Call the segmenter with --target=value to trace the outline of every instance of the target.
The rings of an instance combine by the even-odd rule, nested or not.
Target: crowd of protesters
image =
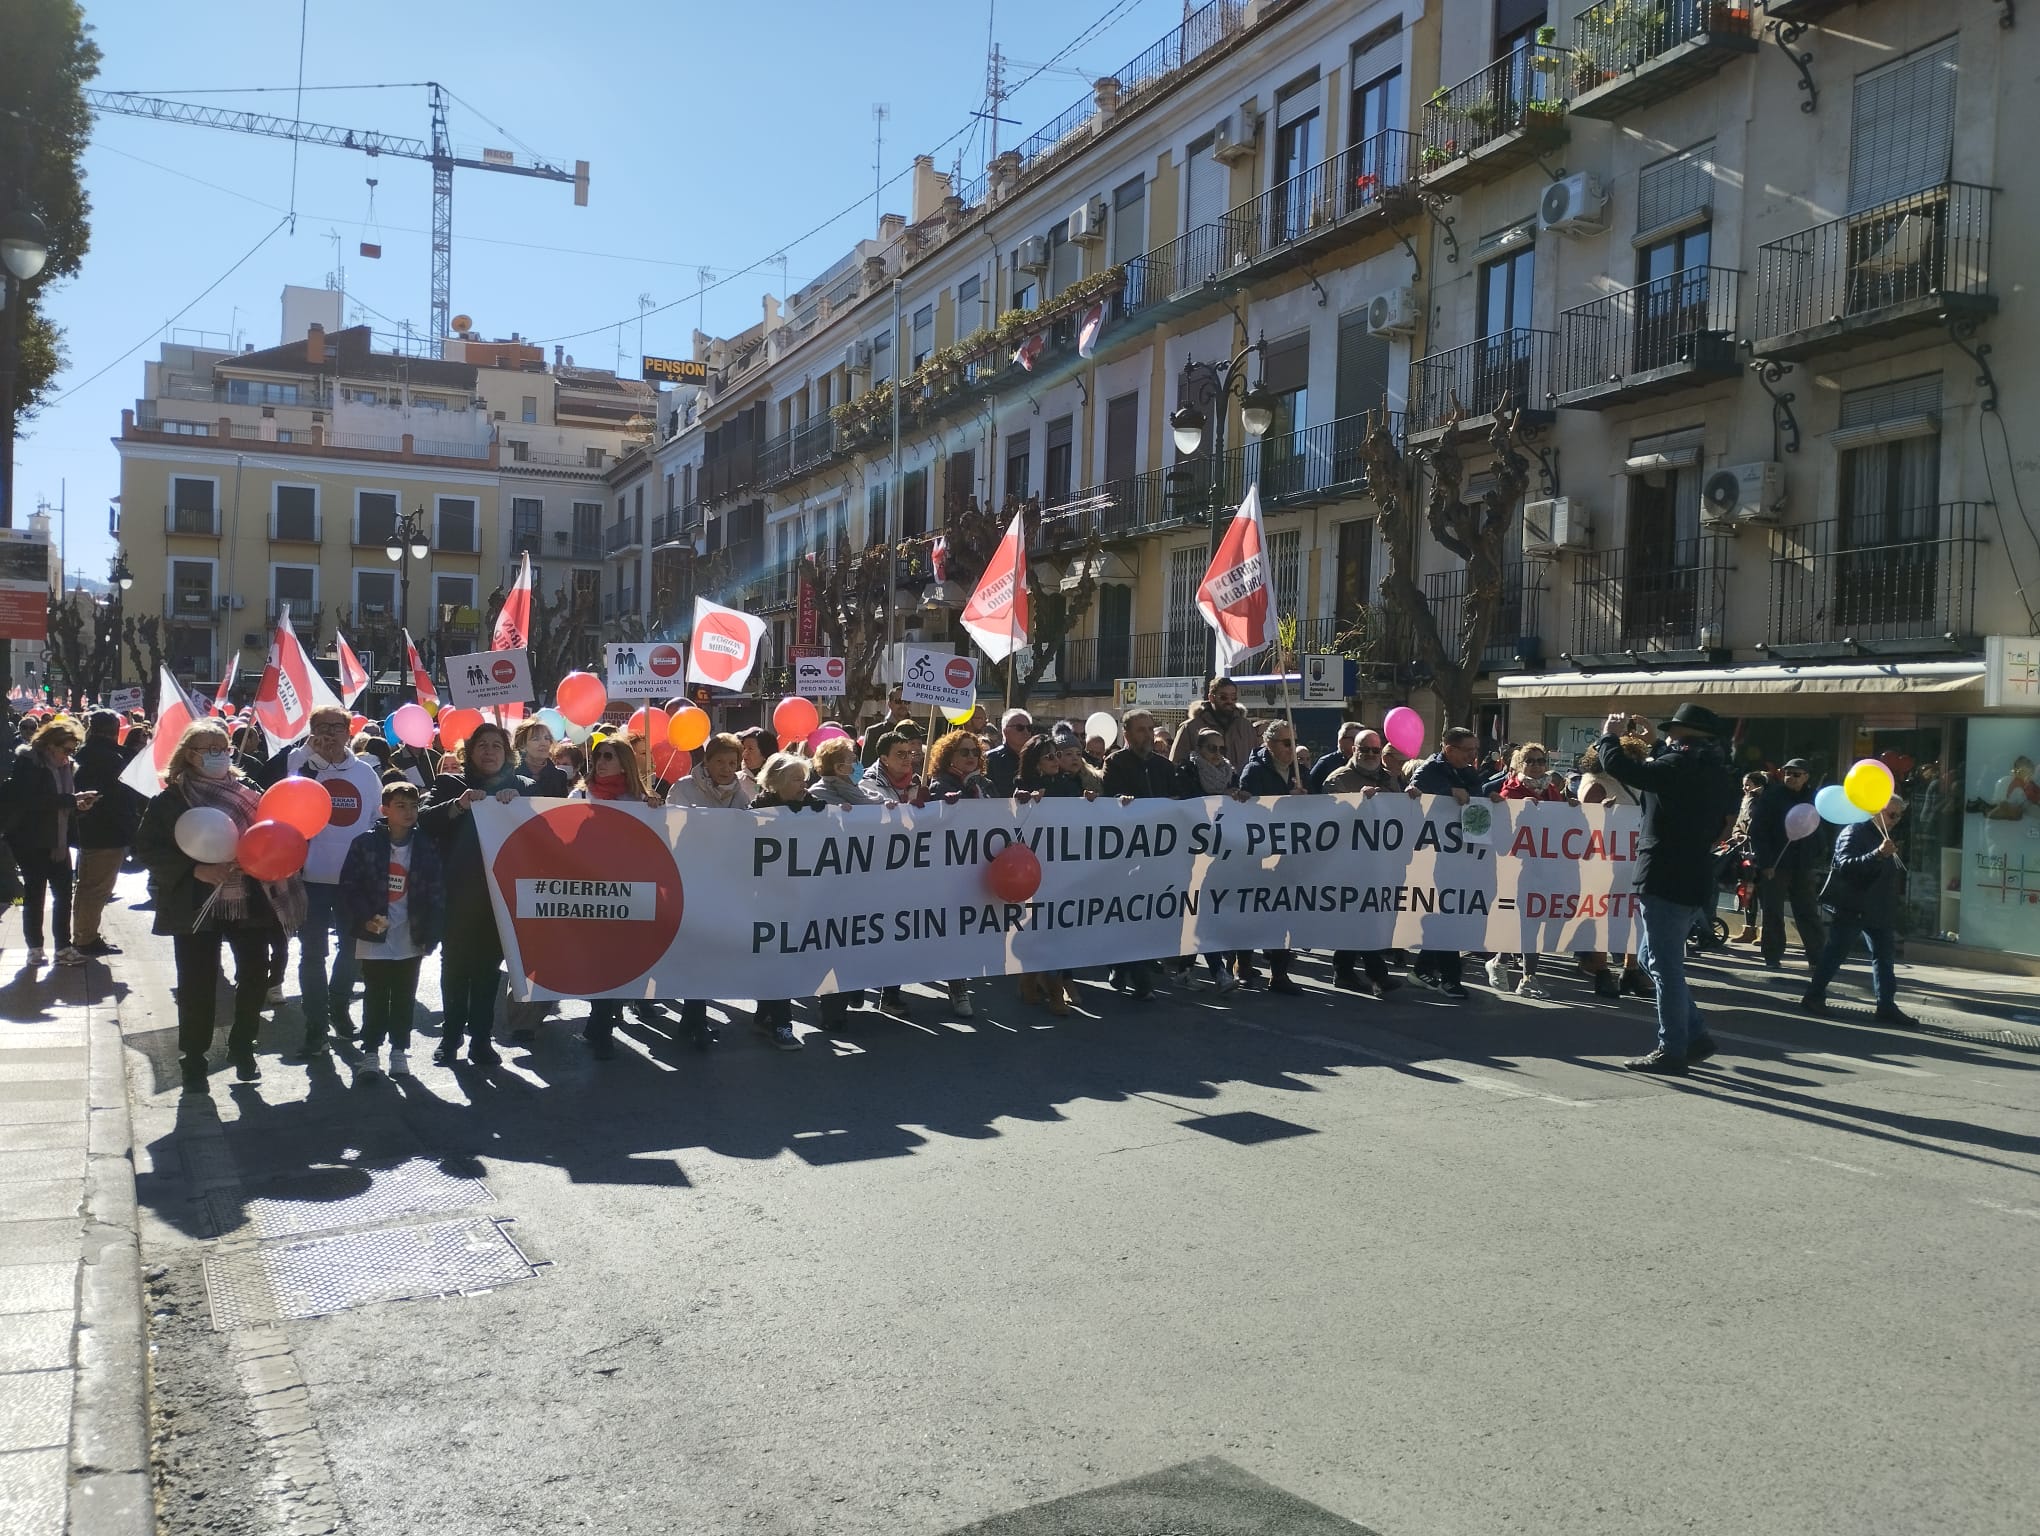
[[[1614,713],[1570,777],[1543,743],[1515,743],[1489,756],[1470,727],[1448,727],[1429,756],[1402,759],[1373,727],[1350,721],[1314,763],[1287,717],[1251,719],[1231,678],[1218,677],[1170,738],[1142,708],[1124,713],[1109,744],[1091,729],[1010,709],[995,721],[983,711],[931,740],[896,690],[859,740],[841,736],[805,757],[761,727],[710,737],[671,784],[655,777],[653,743],[622,729],[566,741],[535,719],[479,726],[448,754],[392,744],[338,708],[315,709],[303,743],[266,756],[258,728],[226,717],[196,720],[177,741],[160,794],[145,800],[119,779],[148,738],[148,722],[107,711],[28,717],[0,798],[0,894],[20,894],[29,963],[73,966],[118,953],[101,932],[101,915],[129,850],[149,872],[154,932],[172,941],[184,1087],[205,1092],[224,949],[234,963],[228,1059],[242,1081],[260,1077],[255,1048],[263,1007],[281,1001],[290,935],[296,935],[303,1057],[350,1045],[356,1082],[406,1073],[422,965],[437,950],[442,1009],[435,1063],[495,1067],[503,955],[471,808],[484,798],[563,797],[758,813],[1015,798],[1159,799],[1382,795],[1638,806],[1644,819],[1636,868],[1643,914],[1636,954],[1573,956],[1598,995],[1655,1000],[1658,1048],[1625,1065],[1644,1072],[1683,1072],[1716,1049],[1683,975],[1687,941],[1715,919],[1725,850],[1750,873],[1743,942],[1756,941],[1766,966],[1783,967],[1788,905],[1811,973],[1802,1008],[1824,1012],[1826,988],[1859,938],[1872,952],[1878,1018],[1905,1023],[1894,996],[1895,911],[1905,874],[1891,835],[1905,803],[1845,831],[1827,862],[1820,840],[1788,835],[1787,815],[1814,795],[1806,762],[1742,779],[1740,808],[1722,720],[1695,704],[1658,723]],[[179,845],[177,820],[194,806],[216,809],[245,831],[264,788],[290,777],[312,778],[355,811],[310,838],[303,870],[281,881],[257,881],[231,862],[200,862]],[[1129,961],[1110,970],[1110,983],[1139,1001],[1166,984],[1303,993],[1289,949]],[[1335,988],[1381,999],[1410,981],[1452,1001],[1467,998],[1465,956],[1456,951],[1335,951],[1331,957]],[[646,1024],[671,1024],[700,1050],[719,1043],[704,998],[596,1002],[581,1033],[594,1057],[608,1059],[627,1006]],[[1474,956],[1491,990],[1544,1001],[1549,955]],[[841,1029],[861,1007],[904,1018],[915,1004],[897,987],[807,1000],[823,1028]],[[1070,974],[1038,971],[1017,978],[1020,999],[1064,1016],[1073,1001]],[[800,1049],[791,999],[760,999],[754,1019],[780,1049]],[[553,1005],[525,1002],[508,1008],[511,1039],[533,1041]],[[939,984],[950,1017],[973,1017],[973,984],[957,978]],[[359,1037],[351,1009],[357,983],[363,1000]]]

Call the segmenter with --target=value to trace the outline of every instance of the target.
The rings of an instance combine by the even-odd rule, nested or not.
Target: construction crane
[[[122,92],[84,90],[85,102],[95,110],[359,151],[374,157],[386,155],[425,161],[434,171],[431,223],[431,318],[433,351],[439,356],[450,333],[451,304],[452,180],[455,168],[511,174],[573,185],[575,206],[588,205],[589,162],[578,159],[571,170],[533,156],[521,157],[509,150],[484,148],[479,159],[454,154],[447,130],[447,91],[437,82],[427,82],[431,117],[430,142],[365,130],[349,129]]]

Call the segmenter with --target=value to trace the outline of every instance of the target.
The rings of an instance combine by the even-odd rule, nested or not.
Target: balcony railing
[[[1555,381],[1560,405],[1599,408],[1739,373],[1735,344],[1739,273],[1727,268],[1696,267],[1598,299],[1561,313]]]
[[[1554,391],[1553,360],[1558,338],[1555,332],[1520,328],[1499,333],[1411,363],[1408,426],[1412,437],[1443,430],[1456,400],[1468,422],[1492,416],[1506,397],[1515,408],[1533,417],[1548,411]]]
[[[1229,268],[1254,263],[1261,272],[1273,270],[1287,259],[1301,260],[1308,251],[1328,243],[1332,234],[1364,225],[1367,216],[1406,205],[1416,179],[1417,136],[1403,130],[1386,130],[1356,144],[1228,212],[1219,223],[1225,231],[1226,263]]]
[[[1979,518],[1990,503],[1961,502],[1924,506],[1868,518],[1863,516],[1779,529],[1772,532],[1769,649],[1789,654],[1793,648],[1832,649],[1839,653],[1941,649],[1963,644],[1972,636],[1978,563],[1985,541],[1977,533]]]
[[[609,526],[605,532],[604,545],[606,554],[612,555],[641,546],[643,542],[642,523],[641,518],[634,517],[624,519]]]
[[[1735,56],[1757,51],[1751,23],[1751,0],[1601,0],[1578,13],[1574,23],[1575,90],[1570,111],[1579,116],[1606,119],[1671,95],[1718,72]]]
[[[1479,664],[1483,670],[1502,669],[1543,660],[1542,630],[1547,570],[1542,562],[1519,560],[1504,564],[1501,602],[1494,616]],[[1467,572],[1462,570],[1426,574],[1422,579],[1422,588],[1448,653],[1456,652],[1465,615]]]
[[[1721,648],[1731,540],[1713,535],[1703,535],[1580,555],[1574,581],[1574,639],[1570,658],[1582,665],[1619,665],[1628,660],[1673,653],[1700,654]]]
[[[197,622],[210,620],[217,613],[217,599],[212,587],[181,586],[173,588],[165,594],[163,613],[166,619],[173,621],[180,619]]]
[[[204,537],[220,537],[219,508],[194,509],[165,506],[166,529],[167,533]]]
[[[1871,337],[1942,324],[1948,315],[1991,313],[1998,305],[1991,291],[1990,250],[1993,188],[1951,181],[1816,226],[1759,247],[1756,272],[1755,350],[1758,356],[1794,358]]]
[[[1516,51],[1456,85],[1438,90],[1427,104],[1419,170],[1426,185],[1447,192],[1486,181],[1526,163],[1565,138],[1567,105],[1573,93],[1574,57],[1566,50],[1555,46]]]
[[[566,547],[566,558],[576,562],[595,562],[604,558],[605,552],[600,536],[592,538],[571,537]]]

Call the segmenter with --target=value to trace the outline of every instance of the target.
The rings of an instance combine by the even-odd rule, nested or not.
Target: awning
[[[1985,664],[1978,660],[1795,666],[1764,664],[1725,668],[1667,669],[1610,669],[1588,673],[1550,674],[1504,674],[1497,678],[1498,695],[1503,700],[1548,698],[1578,701],[1590,698],[1633,700],[1643,697],[1674,699],[1745,695],[1814,696],[1942,694],[1982,688]]]

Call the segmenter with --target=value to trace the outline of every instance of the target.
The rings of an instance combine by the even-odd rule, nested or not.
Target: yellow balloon
[[[1864,812],[1875,815],[1885,808],[1895,794],[1895,781],[1891,770],[1883,763],[1875,759],[1866,758],[1857,762],[1848,770],[1843,782],[1844,793],[1849,802]]]
[[[953,725],[962,726],[974,716],[978,707],[974,701],[959,711],[946,709],[943,712],[945,718]]]
[[[590,737],[590,745],[591,749],[600,746],[607,738],[606,734],[602,733],[592,733]]]

